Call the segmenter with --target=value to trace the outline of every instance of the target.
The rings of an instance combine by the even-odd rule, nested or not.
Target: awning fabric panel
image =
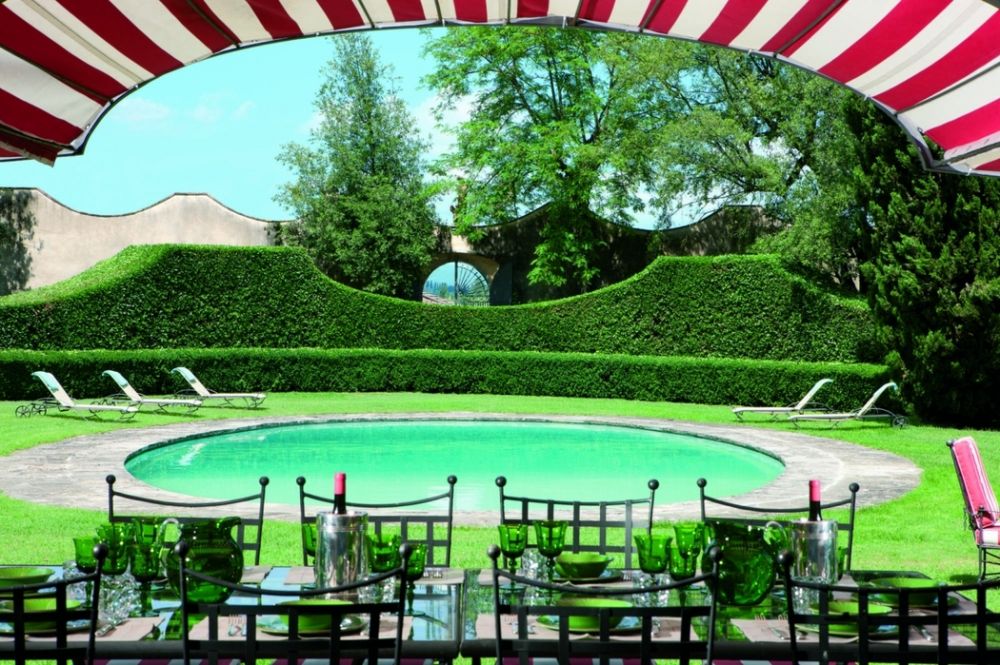
[[[689,39],[771,56],[836,80],[884,107],[917,142],[930,168],[1000,176],[1000,9],[988,0],[0,0],[0,159],[30,157],[52,163],[57,156],[81,152],[93,127],[115,102],[146,81],[183,66],[246,45],[339,31],[403,26],[526,23],[629,31]],[[928,139],[940,147],[945,157],[935,161],[927,147]]]

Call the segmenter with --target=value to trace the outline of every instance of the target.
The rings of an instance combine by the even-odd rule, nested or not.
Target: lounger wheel
[[[21,405],[15,408],[15,412],[16,416],[21,417],[29,417],[33,414],[33,410],[31,406],[27,405]]]
[[[904,416],[898,415],[893,417],[892,424],[893,427],[904,428],[907,424],[907,418]]]

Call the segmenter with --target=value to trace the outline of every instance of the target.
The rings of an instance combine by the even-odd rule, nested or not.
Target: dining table
[[[404,619],[404,642],[401,655],[411,664],[419,661],[449,663],[457,657],[463,632],[462,619],[462,588],[465,581],[465,571],[460,569],[427,568],[423,577],[414,584],[407,605],[407,615]],[[95,642],[95,659],[128,659],[140,663],[182,658],[182,629],[179,597],[164,583],[152,583],[140,588],[141,602],[121,624],[113,626],[101,626]],[[262,588],[286,591],[312,587],[315,581],[313,568],[304,566],[253,566],[245,568],[241,584],[258,585]],[[208,636],[207,619],[194,614],[188,621],[192,639],[202,639]],[[232,643],[232,653],[219,653],[220,657],[239,657],[244,639],[238,632],[220,642],[224,648],[227,641]],[[0,623],[0,661],[13,650],[13,638],[3,630],[4,624]],[[257,603],[259,598],[234,593],[224,602],[228,604]],[[258,602],[275,604],[288,601],[289,596],[263,596]],[[69,637],[85,642],[88,634],[85,625],[80,631],[71,633]],[[43,641],[48,638],[44,633],[29,636],[29,640]],[[54,575],[64,574],[61,566],[44,566],[52,569]],[[266,639],[277,637],[258,633],[258,637]]]
[[[428,568],[414,586],[404,625],[403,659],[449,663],[461,656],[476,662],[496,656],[496,641],[491,569]],[[719,605],[716,617],[715,665],[738,665],[742,663],[784,663],[793,660],[783,590],[778,583],[762,602],[749,607]],[[181,657],[180,603],[176,595],[164,584],[153,584],[145,590],[142,603],[125,622],[97,636],[95,657],[99,659],[159,660]],[[258,584],[264,589],[294,590],[315,584],[311,566],[253,566],[245,569],[242,584]],[[840,584],[862,583],[878,577],[927,577],[918,572],[881,570],[848,572]],[[830,636],[829,653],[838,660],[851,661],[857,654],[857,636]],[[612,581],[596,585],[635,589],[637,601],[647,577],[639,571],[621,570]],[[684,592],[673,592],[652,602],[681,603],[708,603],[708,590],[695,586]],[[817,659],[819,640],[814,632],[797,633],[799,654],[809,660]],[[912,630],[911,643],[935,645],[938,637],[934,626]],[[948,611],[976,612],[974,602],[957,594]],[[667,624],[657,627],[656,640],[677,640],[676,628]],[[957,631],[949,632],[950,646],[972,646],[972,638]],[[0,661],[12,650],[13,638],[4,634],[0,623]],[[542,625],[532,628],[533,638],[545,643],[549,627]],[[612,635],[611,639],[639,643],[635,633],[624,631]],[[523,602],[552,603],[552,597],[523,595]],[[1000,629],[990,626],[989,641],[1000,646]],[[197,616],[190,625],[193,638],[202,630]],[[236,593],[226,603],[245,603],[251,600]],[[513,637],[513,626],[503,625],[501,639]],[[280,602],[288,600],[286,596],[265,597],[260,602]],[[238,656],[241,639],[235,637],[232,657]],[[703,637],[707,627],[696,624],[694,628]],[[51,566],[54,575],[62,574],[61,566]],[[557,635],[551,630],[553,654]],[[574,638],[587,639],[593,636],[581,633]],[[73,633],[85,641],[87,632]],[[885,635],[887,645],[896,637]],[[45,640],[44,634],[30,639]]]

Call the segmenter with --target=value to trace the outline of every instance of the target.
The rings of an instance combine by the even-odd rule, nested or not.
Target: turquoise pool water
[[[696,478],[709,477],[715,497],[742,493],[769,483],[784,470],[781,461],[753,450],[704,438],[629,427],[538,422],[408,420],[404,421],[354,421],[271,426],[183,440],[138,452],[125,461],[127,470],[142,481],[164,489],[202,497],[229,498],[253,493],[262,474],[272,479],[267,491],[269,502],[298,504],[296,477],[306,476],[308,490],[321,495],[332,495],[332,477],[337,470],[348,473],[348,499],[363,502],[394,502],[424,497],[447,489],[447,475],[457,475],[456,510],[497,511],[499,494],[494,481],[499,474],[508,477],[508,494],[555,499],[610,500],[645,497],[649,478],[660,480],[657,504],[697,499]]]

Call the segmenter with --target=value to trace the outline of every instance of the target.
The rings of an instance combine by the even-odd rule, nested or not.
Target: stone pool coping
[[[115,474],[117,490],[167,500],[191,501],[197,499],[156,488],[139,481],[124,469],[124,461],[131,453],[164,441],[268,425],[350,421],[444,420],[477,420],[614,425],[695,435],[752,448],[781,459],[786,468],[772,483],[748,493],[726,499],[739,503],[775,508],[803,506],[809,478],[820,478],[827,501],[848,497],[850,482],[860,483],[859,506],[878,504],[902,496],[920,484],[921,470],[914,463],[897,455],[841,441],[794,432],[786,432],[741,425],[714,425],[650,418],[508,414],[469,412],[443,413],[395,413],[268,417],[180,423],[141,429],[127,429],[77,437],[16,452],[3,458],[0,470],[0,490],[11,497],[42,504],[99,510],[107,510],[107,474]],[[682,519],[700,516],[697,500],[655,507],[656,519]],[[497,511],[464,511],[456,505],[455,523],[459,525],[495,525]],[[298,505],[267,503],[266,519],[299,520]],[[650,478],[657,477],[656,469],[650,469]],[[256,485],[248,488],[247,494],[254,493]],[[724,515],[718,507],[711,514]],[[640,490],[630,499],[645,495]]]

